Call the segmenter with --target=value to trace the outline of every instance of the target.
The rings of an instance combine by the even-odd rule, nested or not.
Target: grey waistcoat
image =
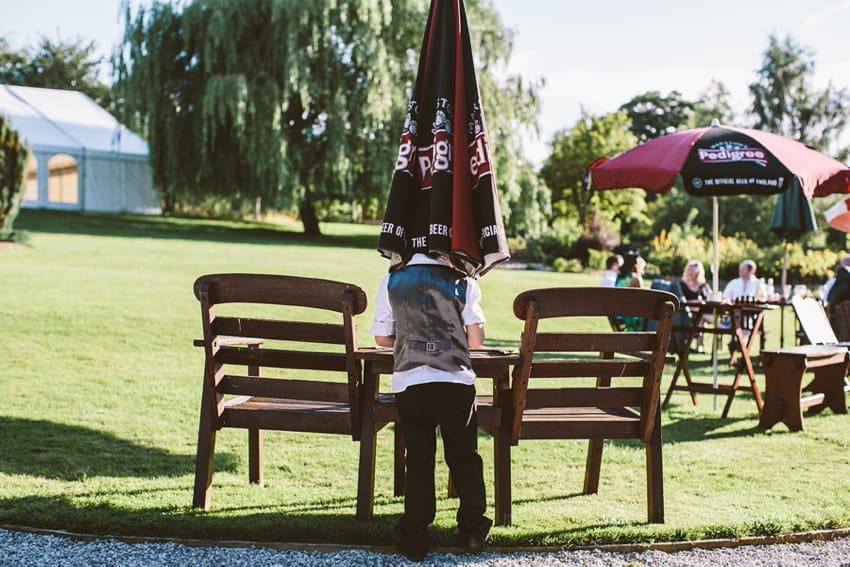
[[[467,281],[463,275],[450,268],[432,265],[412,265],[390,274],[388,285],[388,296],[396,321],[396,331],[394,347],[394,371],[403,371],[424,365],[447,371],[456,371],[471,368],[467,339],[461,315],[466,299]]]

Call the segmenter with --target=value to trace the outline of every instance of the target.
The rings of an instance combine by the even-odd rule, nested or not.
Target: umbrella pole
[[[787,239],[783,239],[783,257],[781,277],[781,288],[783,296],[787,279],[787,261],[788,243]],[[784,349],[784,333],[785,329],[784,324],[784,311],[785,313],[784,304],[780,308],[780,347]]]
[[[713,254],[712,277],[712,291],[719,291],[719,255],[718,251],[719,213],[718,197],[713,195]],[[718,341],[718,335],[714,333],[712,344],[712,381],[714,393],[713,396],[713,410],[717,411],[717,399],[718,377],[717,359]],[[717,324],[717,314],[715,314],[715,324]]]

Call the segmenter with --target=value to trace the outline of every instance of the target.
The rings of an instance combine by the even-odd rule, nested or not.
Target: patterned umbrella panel
[[[475,277],[480,276],[497,263],[510,258],[494,177],[492,162],[474,68],[466,15],[462,0],[432,0],[420,57],[418,74],[402,131],[398,154],[378,243],[378,251],[390,260],[390,270],[401,267],[417,252],[448,255],[457,269]]]

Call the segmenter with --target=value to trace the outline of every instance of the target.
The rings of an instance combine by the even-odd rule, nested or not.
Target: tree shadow
[[[377,234],[327,235],[313,237],[270,223],[260,223],[181,217],[167,217],[148,215],[114,214],[73,211],[26,210],[21,211],[16,221],[16,228],[36,232],[59,234],[80,234],[129,238],[152,238],[267,245],[278,245],[289,242],[310,246],[333,246],[366,249],[377,247]]]
[[[176,454],[130,442],[104,432],[84,427],[43,420],[35,420],[5,416],[0,416],[0,437],[3,441],[3,450],[0,454],[0,471],[7,474],[16,474],[71,481],[97,476],[120,477],[135,477],[181,476],[194,473],[194,455]],[[239,461],[233,454],[216,454],[216,471],[235,471]]]
[[[758,417],[747,416],[722,418],[702,415],[677,419],[664,424],[662,428],[663,442],[667,444],[728,438],[751,437],[764,431],[757,426]],[[737,424],[741,422],[753,423],[750,427],[739,428]]]

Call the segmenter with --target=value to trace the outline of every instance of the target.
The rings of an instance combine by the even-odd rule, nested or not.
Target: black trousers
[[[404,514],[398,525],[408,534],[422,533],[434,519],[436,506],[435,485],[436,429],[439,425],[444,445],[444,455],[460,500],[456,518],[460,533],[476,531],[485,521],[486,502],[482,460],[477,451],[477,426],[475,410],[475,386],[453,383],[435,382],[408,387],[405,391],[395,394],[401,420],[400,424],[406,447],[405,459],[406,470]]]

